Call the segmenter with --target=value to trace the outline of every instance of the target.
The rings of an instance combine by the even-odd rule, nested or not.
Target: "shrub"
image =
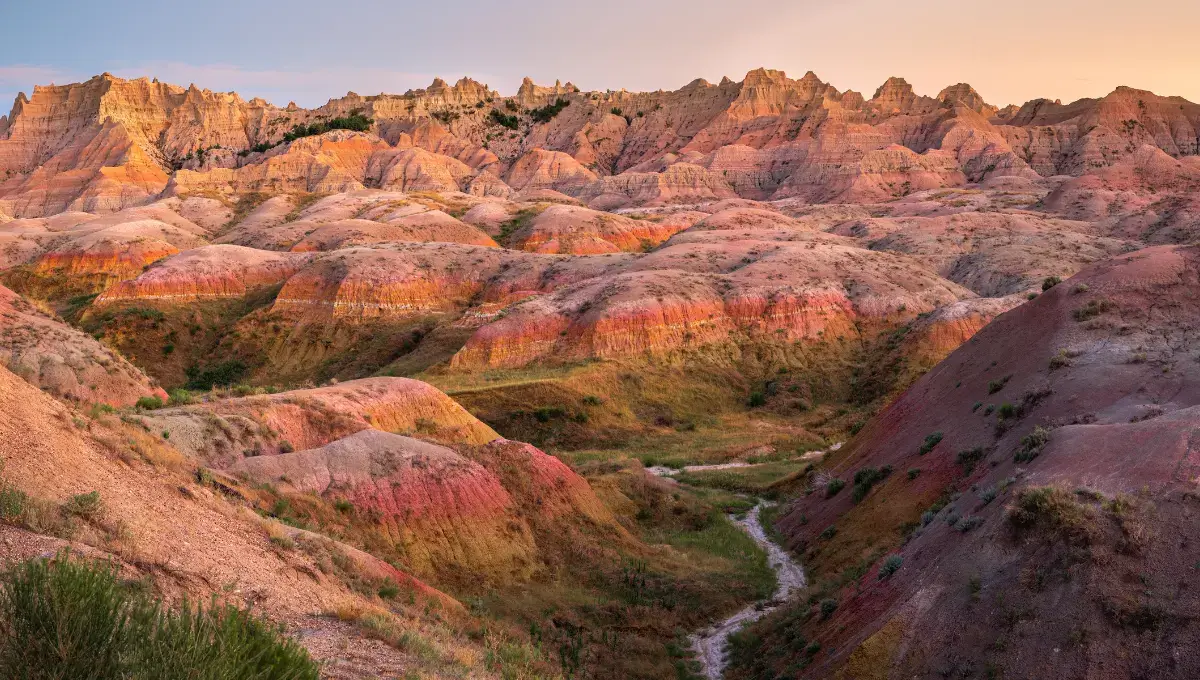
[[[155,410],[163,407],[164,403],[160,397],[156,396],[146,396],[138,399],[135,405],[137,409],[146,410]]]
[[[334,501],[333,505],[336,510],[342,513],[347,514],[353,511],[353,504],[348,499],[340,498]]]
[[[194,400],[191,392],[183,388],[176,388],[168,391],[168,405],[174,406],[191,404]]]
[[[910,468],[907,472],[907,476],[909,480],[914,480],[920,475],[921,471],[919,468]]]
[[[766,395],[761,391],[755,391],[751,393],[747,402],[748,407],[753,408],[764,406],[766,403]]]
[[[1087,507],[1075,501],[1074,497],[1067,491],[1053,487],[1026,488],[1017,493],[1014,504],[1007,509],[1008,521],[1015,527],[1021,529],[1030,529],[1039,528],[1068,539],[1087,542],[1089,513]]]
[[[988,390],[989,395],[998,392],[1003,389],[1007,382],[1011,379],[1011,375],[1001,379],[989,381]]]
[[[1094,299],[1087,302],[1084,306],[1074,310],[1073,317],[1076,321],[1081,322],[1095,317],[1109,310],[1111,306],[1107,300],[1098,300]]]
[[[287,440],[279,441],[279,449],[280,453],[290,453],[295,450],[293,445]]]
[[[988,404],[984,411],[984,416],[991,415],[995,410],[994,404]]]
[[[590,394],[583,397],[582,401],[585,405],[594,406],[600,406],[603,402],[601,398],[595,395],[590,395]]]
[[[937,514],[932,510],[928,510],[923,512],[920,520],[922,526],[926,526],[933,521]]]
[[[964,534],[983,524],[984,520],[982,517],[974,516],[967,516],[960,519],[953,527]]]
[[[1017,409],[1013,404],[1006,402],[999,407],[998,413],[998,417],[1006,419],[1011,418],[1017,415]]]
[[[826,484],[826,497],[830,498],[834,496],[844,488],[845,482],[839,478],[833,478]]]
[[[964,475],[969,475],[973,470],[976,465],[984,456],[984,450],[980,446],[975,448],[961,451],[957,454],[956,461],[963,469]]]
[[[217,386],[228,386],[237,382],[249,368],[240,360],[230,360],[204,368],[196,366],[190,367],[185,371],[188,379],[186,387],[190,389],[201,390],[209,390]]]
[[[975,412],[982,406],[982,402],[981,402],[976,401],[973,405],[971,411]]]
[[[9,486],[7,483],[0,481],[0,520],[8,522],[12,522],[18,520],[22,515],[29,497],[22,490]]]
[[[498,110],[494,109],[489,113],[489,119],[494,123],[512,130],[517,130],[519,125],[519,120],[517,116],[505,114]]]
[[[384,583],[379,586],[377,593],[381,599],[394,599],[399,595],[400,591],[399,587],[395,582],[390,579],[385,579]]]
[[[571,103],[567,100],[558,97],[554,103],[538,108],[532,110],[528,113],[535,122],[543,123],[548,122],[560,113],[566,107]]]
[[[1049,430],[1039,425],[1034,427],[1029,434],[1022,438],[1019,448],[1014,455],[1014,462],[1019,463],[1032,461],[1037,457],[1048,442],[1049,438]]]
[[[919,454],[924,455],[930,452],[943,438],[943,434],[940,430],[927,435],[919,450]]]
[[[97,516],[102,509],[102,503],[98,490],[86,493],[78,494],[71,497],[63,506],[63,512],[69,515],[79,517],[85,519],[91,519]]]
[[[838,601],[833,598],[828,598],[821,601],[820,608],[822,619],[827,619],[838,609]]]
[[[6,633],[0,637],[0,677],[45,680],[56,678],[200,678],[216,680],[251,677],[266,680],[317,680],[320,669],[299,644],[282,636],[280,630],[234,606],[214,604],[207,609],[185,603],[177,608],[167,608],[146,593],[123,585],[114,566],[100,562],[72,560],[65,550],[53,559],[36,559],[16,564],[0,575],[0,626]]]
[[[854,487],[852,493],[852,498],[855,503],[860,502],[868,494],[875,484],[883,480],[890,475],[891,469],[889,465],[883,468],[865,467],[856,472],[854,478]]]
[[[1044,279],[1042,283],[1042,290],[1046,291],[1061,283],[1062,279],[1056,276],[1051,276]]]
[[[215,478],[211,470],[203,467],[197,469],[195,474],[196,482],[202,486],[212,486],[215,482]]]
[[[833,538],[836,534],[837,530],[835,525],[830,525],[820,534],[820,538],[826,540]]]
[[[1060,350],[1049,360],[1049,370],[1053,371],[1061,368],[1070,366],[1071,362],[1067,353],[1065,350]]]
[[[891,576],[902,566],[903,558],[899,555],[890,555],[884,562],[880,568],[878,574],[878,580],[883,580]]]
[[[306,125],[298,124],[283,136],[283,142],[290,142],[303,137],[319,135],[334,130],[342,129],[363,132],[369,131],[373,121],[356,110],[352,112],[348,116],[335,118]]]
[[[993,486],[994,487],[989,487],[981,491],[978,495],[983,504],[986,505],[995,500],[998,494],[997,488]]]

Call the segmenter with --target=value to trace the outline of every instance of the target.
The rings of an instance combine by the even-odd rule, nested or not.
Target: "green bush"
[[[820,604],[820,608],[822,619],[827,619],[838,609],[838,600],[829,597],[828,599],[822,600]]]
[[[512,130],[517,130],[519,126],[519,118],[515,115],[507,115],[498,110],[494,109],[489,113],[489,119],[494,123]]]
[[[984,455],[984,451],[982,447],[975,447],[975,448],[961,451],[957,454],[956,461],[963,469],[964,475],[970,475],[979,461],[983,459]]]
[[[826,484],[826,497],[830,498],[834,496],[844,488],[846,483],[839,478],[833,478]]]
[[[539,108],[533,109],[528,113],[535,122],[543,123],[548,122],[560,113],[571,102],[558,97],[554,103]]]
[[[125,586],[111,564],[73,559],[66,550],[53,559],[34,559],[14,565],[0,576],[0,638],[0,677],[33,680],[96,679],[232,680],[246,678],[265,680],[317,680],[320,668],[297,643],[283,636],[279,629],[237,607],[214,604],[207,609],[185,603],[177,608],[166,608],[147,593]]]
[[[146,396],[138,399],[135,405],[137,409],[146,410],[154,410],[164,407],[164,402],[159,396]]]
[[[878,580],[883,580],[891,576],[902,566],[903,558],[899,555],[890,555],[881,566],[878,573]]]
[[[63,512],[69,515],[80,517],[84,519],[91,519],[99,515],[103,507],[98,490],[93,492],[79,494],[72,496],[63,506]]]
[[[194,400],[192,394],[186,389],[180,388],[176,388],[168,391],[168,405],[174,406],[191,404]]]
[[[755,408],[763,406],[766,404],[766,395],[761,391],[753,391],[748,398],[747,405],[751,408]]]
[[[1044,279],[1042,283],[1042,290],[1047,291],[1061,282],[1061,278],[1056,276],[1052,276]]]
[[[924,455],[930,452],[943,438],[943,434],[940,430],[927,435],[919,450],[919,455]]]
[[[891,466],[884,466],[883,468],[865,467],[856,472],[854,478],[854,486],[852,494],[852,498],[855,503],[859,502],[865,498],[875,484],[887,478],[892,471]]]
[[[209,390],[216,386],[227,386],[238,382],[248,368],[244,363],[238,360],[230,360],[204,368],[196,366],[189,367],[186,371],[188,380],[186,388],[196,390]]]

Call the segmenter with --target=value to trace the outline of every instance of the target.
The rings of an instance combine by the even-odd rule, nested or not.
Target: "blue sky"
[[[1192,0],[1144,0],[1135,6],[1103,0],[1011,0],[1003,5],[944,0],[787,0],[608,0],[604,2],[449,0],[423,2],[348,0],[162,2],[109,2],[0,0],[0,111],[6,111],[15,94],[38,84],[75,82],[106,70],[125,77],[154,76],[164,81],[260,96],[279,104],[318,105],[351,89],[364,95],[426,86],[435,75],[452,81],[466,74],[510,94],[527,74],[540,83],[570,80],[584,89],[675,89],[697,77],[738,79],[757,65],[778,68],[797,78],[809,69],[837,87],[870,93],[890,75],[904,76],[924,95],[961,80],[972,84],[990,101],[1001,106],[1043,96],[1067,100],[1105,94],[1121,83],[1200,101],[1200,56],[1191,33],[1200,21],[1200,4]]]

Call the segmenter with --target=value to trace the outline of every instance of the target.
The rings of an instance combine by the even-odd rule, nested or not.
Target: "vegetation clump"
[[[489,113],[489,118],[493,123],[512,130],[517,130],[519,126],[519,118],[515,115],[505,114],[498,109],[494,109]]]
[[[1078,322],[1089,320],[1107,311],[1111,308],[1111,304],[1107,300],[1099,299],[1094,299],[1089,301],[1083,306],[1073,311],[1073,318]]]
[[[890,555],[881,566],[878,573],[878,580],[883,580],[889,577],[899,570],[903,563],[903,558],[899,555]]]
[[[927,435],[919,450],[919,454],[924,455],[930,452],[943,438],[943,434],[940,430]]]
[[[208,608],[186,602],[177,607],[168,607],[144,591],[132,588],[120,579],[116,568],[107,563],[72,559],[65,550],[52,559],[35,559],[16,564],[0,575],[0,653],[0,677],[48,680],[55,678],[127,678],[141,680],[165,678],[317,680],[320,667],[298,643],[285,637],[280,629],[240,608],[214,601]]]
[[[1037,458],[1048,442],[1049,438],[1049,430],[1039,425],[1034,427],[1032,431],[1021,440],[1020,447],[1014,455],[1014,462],[1018,463],[1029,462]]]
[[[881,468],[869,467],[865,467],[856,472],[854,478],[854,487],[852,493],[852,497],[855,503],[859,502],[865,498],[874,485],[882,481],[888,477],[892,471],[891,466],[885,466]]]
[[[530,110],[529,114],[535,122],[544,123],[548,122],[558,115],[561,111],[569,105],[569,101],[561,98],[557,98],[554,103],[538,108]]]

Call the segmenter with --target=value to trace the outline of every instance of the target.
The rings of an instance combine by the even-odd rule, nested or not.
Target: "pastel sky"
[[[870,94],[890,75],[904,76],[920,93],[932,95],[948,84],[968,81],[993,104],[1020,103],[1036,97],[1071,99],[1103,95],[1122,84],[1200,101],[1200,55],[1194,34],[1200,23],[1200,2],[1193,0],[1011,0],[1000,4],[965,0],[515,0],[391,0],[206,0],[202,2],[131,0],[109,2],[0,0],[0,113],[6,110],[18,91],[31,92],[34,84],[78,82],[106,70],[123,77],[154,76],[164,81],[262,97],[279,104],[318,105],[349,90],[368,95],[426,86],[435,75],[452,82],[465,74],[512,94],[524,75],[544,84],[569,80],[584,89],[675,89],[700,76],[715,82],[725,75],[739,81],[748,70],[761,66],[780,69],[797,78],[810,70],[837,87]]]

